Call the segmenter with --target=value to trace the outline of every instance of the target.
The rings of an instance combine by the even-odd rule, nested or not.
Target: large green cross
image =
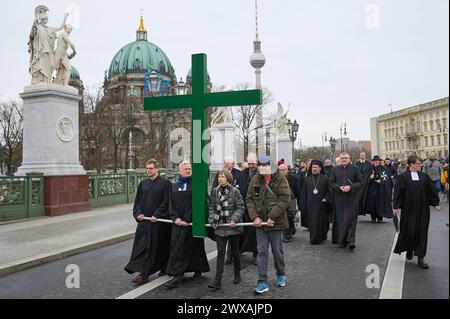
[[[187,95],[156,97],[144,98],[144,110],[148,111],[153,110],[162,110],[192,108],[192,132],[193,136],[191,145],[192,163],[192,208],[193,236],[198,237],[205,237],[206,233],[205,222],[208,216],[207,202],[208,190],[208,165],[204,160],[202,156],[203,151],[207,143],[202,137],[207,128],[207,114],[206,112],[208,107],[225,107],[243,105],[262,105],[262,94],[261,90],[253,90],[210,93],[207,92],[207,58],[206,54],[194,54],[192,57],[192,94]]]

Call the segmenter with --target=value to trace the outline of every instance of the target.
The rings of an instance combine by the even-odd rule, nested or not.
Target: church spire
[[[140,19],[139,30],[138,28],[136,35],[137,33],[136,39],[137,41],[142,40],[147,40],[147,30],[145,29],[144,22],[143,13],[143,9],[141,9],[141,14]]]

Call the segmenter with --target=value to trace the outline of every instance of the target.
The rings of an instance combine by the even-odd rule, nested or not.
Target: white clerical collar
[[[419,178],[418,172],[411,172],[411,176],[413,181],[417,181],[421,180]]]

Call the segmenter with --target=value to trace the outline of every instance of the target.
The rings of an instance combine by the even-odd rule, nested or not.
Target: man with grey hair
[[[442,170],[441,167],[440,163],[436,158],[436,154],[432,151],[428,153],[428,159],[423,163],[422,168],[422,172],[428,175],[432,181],[435,186],[437,192],[439,193],[441,190],[441,186],[440,179]]]
[[[342,248],[348,247],[352,252],[355,247],[357,216],[358,216],[360,191],[363,181],[360,173],[358,167],[350,164],[350,157],[348,153],[342,153],[340,156],[341,165],[334,168],[331,174],[330,181],[330,185],[334,192],[334,212],[332,238],[333,244],[338,244]]]
[[[233,181],[233,186],[237,187],[237,182],[239,178],[240,174],[240,171],[234,167],[235,163],[234,159],[230,156],[226,156],[224,159],[224,167],[222,168],[226,169],[231,172],[234,182]],[[212,189],[216,188],[219,185],[218,180],[218,175],[216,174],[213,184]]]

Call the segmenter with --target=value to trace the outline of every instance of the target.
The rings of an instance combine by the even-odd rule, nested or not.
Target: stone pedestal
[[[25,88],[21,96],[24,102],[23,161],[22,166],[18,168],[17,176],[22,176],[32,172],[42,172],[45,177],[45,188],[44,203],[46,215],[51,216],[88,210],[88,187],[89,179],[79,160],[79,102],[81,98],[75,88],[51,84],[46,85],[32,85]]]
[[[288,138],[290,137],[280,137],[277,141],[277,155],[276,159],[277,161],[283,159],[285,160],[285,164],[290,166],[293,167],[292,158],[292,141]]]
[[[222,169],[224,164],[224,156],[232,156],[235,160],[235,147],[234,124],[219,124],[214,126],[210,128],[211,144],[211,161],[210,172],[216,172]]]
[[[45,214],[48,216],[54,216],[77,212],[86,211],[89,209],[88,196],[88,191],[89,179],[87,175],[74,175],[76,176],[67,175],[65,176],[47,176],[45,179]]]
[[[33,85],[25,88],[24,92],[20,95],[24,102],[23,162],[16,175],[23,176],[30,172],[42,172],[46,176],[75,175],[85,175],[85,171],[79,161],[79,108],[78,104],[81,98],[75,88],[51,84],[47,85]]]

